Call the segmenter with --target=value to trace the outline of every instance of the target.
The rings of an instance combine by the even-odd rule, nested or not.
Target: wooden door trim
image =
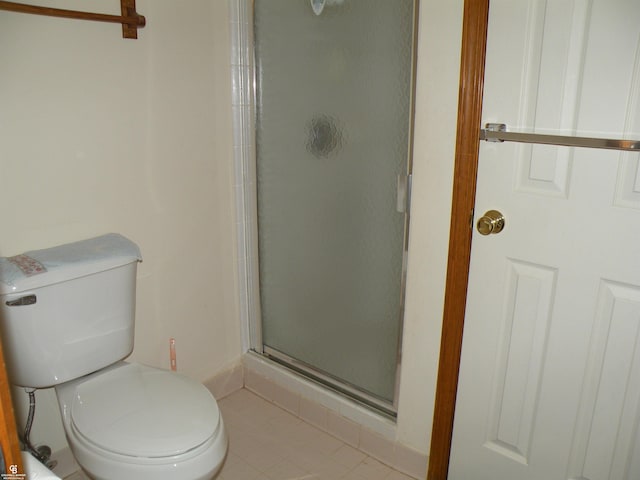
[[[14,411],[12,400],[9,380],[7,375],[2,344],[0,341],[0,444],[4,458],[5,467],[8,474],[15,473],[8,469],[13,465],[16,474],[24,474]],[[14,478],[10,474],[7,478]]]
[[[478,161],[479,139],[481,121],[489,5],[489,0],[464,0],[459,96],[454,174],[448,263],[437,383],[427,480],[446,480],[448,472],[462,342],[469,271]]]

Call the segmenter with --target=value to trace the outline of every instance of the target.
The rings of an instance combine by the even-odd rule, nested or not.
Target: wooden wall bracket
[[[14,410],[4,356],[2,342],[0,342],[0,447],[2,451],[5,467],[7,474],[2,475],[2,478],[20,478],[19,475],[25,475],[24,467],[21,455]]]
[[[138,14],[136,10],[135,0],[120,0],[122,16],[71,10],[68,10],[46,7],[31,5],[5,1],[0,1],[0,10],[31,14],[83,20],[96,21],[122,24],[123,38],[133,39],[137,39],[137,29],[145,26],[146,20],[144,16]]]

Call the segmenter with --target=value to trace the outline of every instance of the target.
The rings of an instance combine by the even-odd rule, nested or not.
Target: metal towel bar
[[[640,151],[640,140],[607,139],[601,138],[566,136],[529,133],[508,132],[506,124],[488,123],[485,128],[480,130],[480,139],[492,142],[518,142],[579,147],[609,149],[631,151]]]

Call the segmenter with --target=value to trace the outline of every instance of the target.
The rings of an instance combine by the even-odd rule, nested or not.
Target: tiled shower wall
[[[251,209],[255,204],[256,178],[254,156],[254,91],[253,87],[254,69],[253,52],[251,46],[252,39],[251,16],[252,0],[228,0],[230,16],[232,95],[234,163],[235,167],[236,230],[238,242],[239,302],[242,330],[243,351],[248,350],[251,345],[251,338],[259,338],[259,335],[252,335],[250,318],[255,318],[255,312],[250,311],[254,308],[251,302],[258,295],[252,295],[250,290],[257,287],[251,280],[257,278],[257,273],[252,270],[257,263],[257,246],[252,244],[252,239],[257,238],[256,228],[254,220],[255,214]]]

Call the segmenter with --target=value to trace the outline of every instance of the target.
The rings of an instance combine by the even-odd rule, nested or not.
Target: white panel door
[[[449,478],[453,480],[640,480],[640,154],[619,151],[522,144],[481,142],[474,224],[488,210],[500,210],[507,220],[503,232],[483,237],[474,229],[467,309]],[[567,135],[640,139],[640,0],[491,0],[483,123],[506,123],[510,130]]]

